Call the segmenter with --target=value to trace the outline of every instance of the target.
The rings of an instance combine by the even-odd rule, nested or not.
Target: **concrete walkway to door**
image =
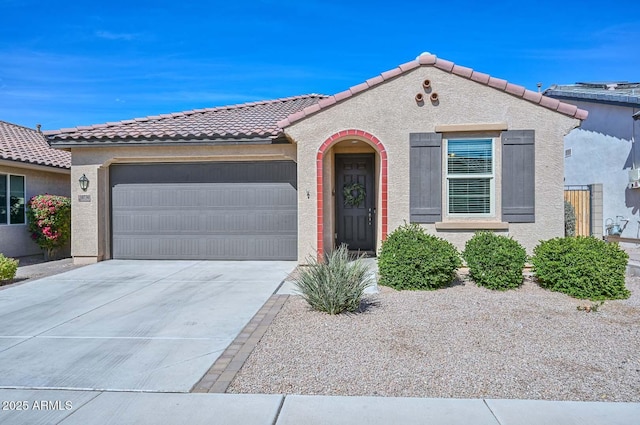
[[[110,260],[0,290],[0,388],[29,389],[64,389],[175,392],[188,392],[278,287],[297,263],[284,261],[252,262],[208,261],[132,261]]]

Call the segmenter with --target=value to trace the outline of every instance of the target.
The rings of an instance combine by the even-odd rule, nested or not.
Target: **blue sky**
[[[334,94],[429,51],[437,56],[535,90],[537,81],[544,86],[582,81],[640,81],[640,18],[637,1],[444,1],[321,1],[317,0],[207,1],[60,1],[0,0],[0,119],[33,128],[39,122],[46,130],[107,122],[158,114],[311,93]]]

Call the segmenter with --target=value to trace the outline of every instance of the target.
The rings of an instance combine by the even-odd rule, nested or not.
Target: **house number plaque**
[[[84,195],[78,195],[78,201],[81,202],[91,202],[91,195],[86,194]]]

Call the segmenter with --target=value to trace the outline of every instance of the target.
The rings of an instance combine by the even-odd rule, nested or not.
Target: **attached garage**
[[[120,164],[110,166],[112,255],[113,259],[287,260],[297,260],[297,207],[296,164],[292,161],[245,161],[240,162],[172,163]]]

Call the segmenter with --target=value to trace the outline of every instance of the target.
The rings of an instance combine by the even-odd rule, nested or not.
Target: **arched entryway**
[[[358,221],[367,223],[372,220],[373,242],[371,248],[376,252],[379,240],[385,240],[387,234],[388,208],[387,202],[388,194],[388,174],[387,153],[385,148],[378,138],[367,132],[350,128],[334,134],[325,140],[318,150],[316,163],[317,171],[317,250],[319,255],[323,254],[327,246],[332,246],[349,238],[349,229],[346,229],[344,223],[338,223],[342,218],[356,226]],[[367,179],[372,180],[368,184],[374,188],[367,195],[369,199],[357,204],[358,208],[351,208],[358,197],[358,181],[364,186]],[[344,209],[345,201],[344,190],[354,186],[348,183],[356,183],[353,193],[355,197]],[[344,216],[351,213],[360,216],[354,217]],[[356,250],[365,245],[356,245]],[[366,167],[373,167],[368,171]]]

